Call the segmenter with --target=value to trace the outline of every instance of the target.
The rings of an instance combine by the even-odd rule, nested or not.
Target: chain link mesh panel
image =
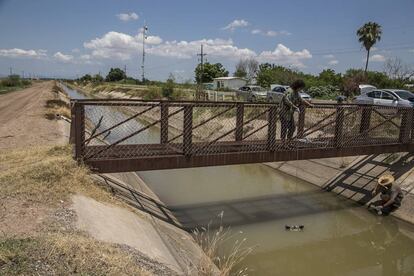
[[[412,109],[381,106],[362,106],[350,104],[318,104],[308,107],[302,107],[299,112],[291,110],[285,112],[276,104],[256,103],[252,104],[231,102],[227,103],[189,102],[156,102],[134,101],[125,102],[108,100],[108,101],[82,101],[75,103],[84,107],[84,143],[82,143],[83,159],[134,158],[149,156],[178,155],[192,156],[203,155],[218,155],[226,153],[241,153],[280,151],[290,151],[306,149],[340,148],[369,145],[385,145],[411,142],[413,115]]]

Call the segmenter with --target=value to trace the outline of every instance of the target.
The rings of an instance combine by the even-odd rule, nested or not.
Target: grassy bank
[[[12,75],[4,79],[0,79],[0,95],[5,94],[10,92],[28,87],[32,84],[30,80],[22,79],[17,75]]]
[[[22,150],[7,151],[0,154],[0,205],[1,209],[0,218],[0,275],[67,275],[71,274],[92,275],[149,275],[156,274],[156,268],[161,265],[145,259],[140,253],[132,248],[98,241],[90,237],[85,233],[76,230],[76,213],[70,209],[71,196],[75,194],[82,194],[100,201],[122,206],[128,209],[127,205],[115,199],[106,187],[100,186],[90,178],[88,168],[79,165],[71,158],[71,146],[61,146],[57,147],[35,147]]]

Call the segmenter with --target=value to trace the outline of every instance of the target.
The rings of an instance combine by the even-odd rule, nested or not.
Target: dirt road
[[[46,101],[54,98],[52,91],[53,81],[46,82],[36,83],[29,88],[2,95],[0,95],[0,150],[37,145],[44,145],[59,144],[64,142],[62,122],[45,119],[46,109]]]

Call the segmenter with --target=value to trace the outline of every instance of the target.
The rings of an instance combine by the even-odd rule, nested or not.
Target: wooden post
[[[362,133],[370,128],[370,124],[372,108],[368,106],[362,106],[363,110],[362,110],[360,128],[359,133]]]
[[[271,105],[273,106],[269,107],[268,118],[268,126],[267,145],[267,150],[270,151],[274,151],[276,147],[276,135],[277,115],[277,105]]]
[[[402,110],[400,131],[399,136],[399,142],[404,144],[410,142],[411,131],[413,122],[412,120],[413,116],[413,111],[410,107],[410,109],[406,109]]]
[[[237,104],[236,115],[236,121],[235,140],[238,141],[242,141],[243,139],[243,132],[244,114],[244,104],[240,103]]]
[[[160,140],[161,144],[165,144],[168,143],[168,125],[169,127],[168,119],[169,111],[167,103],[161,103],[161,120],[160,125],[161,123]]]
[[[336,114],[335,131],[334,143],[336,147],[340,147],[342,146],[343,136],[343,130],[344,110],[343,106],[338,106],[336,110]]]
[[[73,145],[75,144],[75,107],[74,109],[75,103],[73,102],[71,102],[71,123],[70,128],[69,143]]]
[[[184,155],[189,156],[191,155],[192,151],[192,138],[193,118],[193,106],[191,105],[186,105],[184,108],[183,132],[183,151]]]
[[[298,138],[302,138],[304,133],[305,117],[306,106],[302,105],[299,107],[300,113],[299,111],[298,125],[298,129],[297,136]]]
[[[74,106],[75,122],[75,159],[79,162],[83,161],[84,156],[85,152],[85,112],[84,105],[79,103],[75,102]]]

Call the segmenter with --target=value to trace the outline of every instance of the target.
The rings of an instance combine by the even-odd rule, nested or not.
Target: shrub
[[[174,82],[170,79],[168,79],[166,83],[162,86],[162,96],[167,98],[170,99],[172,98],[174,91]]]
[[[325,86],[316,86],[309,88],[307,92],[314,98],[329,99],[334,99],[339,95],[338,90],[335,86],[329,85]]]
[[[147,100],[160,99],[162,95],[161,94],[161,89],[159,87],[155,86],[149,86],[148,89],[144,95],[144,100]]]
[[[3,86],[10,87],[19,86],[21,84],[20,80],[20,76],[16,75],[10,75],[8,78],[3,80],[2,82]]]

